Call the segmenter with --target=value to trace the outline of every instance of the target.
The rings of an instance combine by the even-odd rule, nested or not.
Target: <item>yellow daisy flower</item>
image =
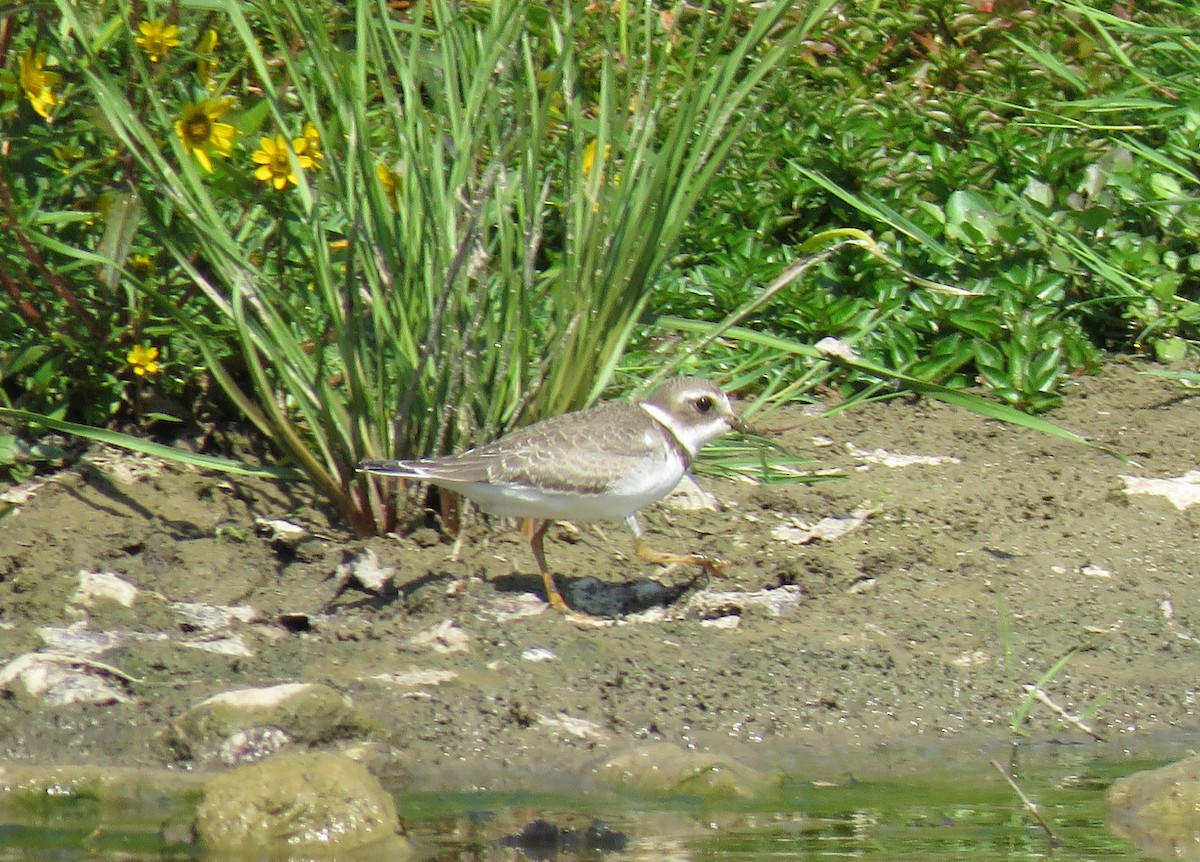
[[[292,145],[295,153],[307,155],[312,158],[315,167],[319,170],[323,156],[319,134],[315,124],[310,121],[306,123],[302,137],[293,139]]]
[[[260,148],[251,155],[252,160],[259,165],[254,174],[256,179],[272,185],[277,190],[282,191],[288,184],[297,185],[298,181],[290,156],[291,149],[286,139],[281,135],[276,135],[274,139],[266,137],[260,139]],[[310,154],[300,152],[296,152],[296,162],[302,170],[312,170],[316,168],[316,163]]]
[[[217,121],[232,107],[232,100],[228,98],[208,99],[185,105],[175,125],[176,132],[187,150],[191,152],[205,171],[211,173],[213,169],[210,156],[214,153],[227,157],[231,155],[235,130],[233,125]]]
[[[19,84],[29,100],[32,107],[40,116],[49,119],[51,110],[60,101],[53,90],[61,81],[61,76],[57,73],[45,71],[46,53],[35,53],[31,47],[18,56],[19,74]]]
[[[135,37],[135,41],[148,56],[151,62],[156,63],[173,47],[179,46],[181,42],[178,37],[179,31],[177,26],[167,24],[164,18],[148,21],[139,22],[138,28],[141,35]]]
[[[135,345],[128,353],[126,358],[133,371],[137,376],[142,377],[157,374],[160,369],[158,361],[159,349],[153,346]]]

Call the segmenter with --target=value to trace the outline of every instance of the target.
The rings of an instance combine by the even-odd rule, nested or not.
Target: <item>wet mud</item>
[[[786,448],[841,477],[814,484],[756,484],[699,476],[721,511],[654,505],[641,517],[654,546],[704,552],[732,561],[719,581],[687,569],[656,573],[637,561],[622,526],[551,528],[545,549],[569,603],[622,613],[608,624],[581,624],[546,610],[533,557],[519,535],[477,518],[458,547],[428,526],[401,537],[355,539],[300,488],[243,480],[99,449],[33,488],[0,527],[0,756],[16,762],[219,767],[252,759],[254,746],[346,749],[384,775],[413,787],[545,787],[599,773],[598,765],[649,743],[667,743],[769,772],[838,778],[872,769],[886,751],[920,758],[962,756],[1021,738],[1127,750],[1195,726],[1200,648],[1200,598],[1196,577],[1198,518],[1187,479],[1132,494],[1126,477],[1175,480],[1200,467],[1195,396],[1116,360],[1100,374],[1075,381],[1050,419],[1130,459],[994,422],[935,401],[899,398],[828,418],[789,409],[763,420]],[[180,735],[199,703],[226,691],[310,682],[342,694],[355,713],[322,728],[248,733],[245,751],[233,743],[185,746]],[[379,578],[374,591],[363,589],[355,569],[366,561]],[[281,518],[303,530],[290,536],[263,522]]]

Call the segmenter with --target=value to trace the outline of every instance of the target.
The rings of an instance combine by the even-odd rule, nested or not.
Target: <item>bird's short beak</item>
[[[753,434],[757,433],[751,425],[739,416],[733,416],[730,420],[730,424],[732,429],[744,434]]]

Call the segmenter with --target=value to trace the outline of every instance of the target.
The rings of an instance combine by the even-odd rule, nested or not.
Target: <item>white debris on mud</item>
[[[1121,476],[1126,486],[1124,490],[1127,495],[1151,495],[1165,497],[1181,512],[1200,503],[1200,470],[1192,470],[1178,477],[1162,479],[1146,478],[1125,475]]]

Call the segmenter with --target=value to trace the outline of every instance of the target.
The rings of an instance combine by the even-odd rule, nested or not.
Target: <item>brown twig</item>
[[[8,53],[11,43],[12,35],[15,29],[13,18],[6,17],[0,20],[0,68],[7,68],[7,63]]]
[[[25,321],[39,332],[43,336],[50,335],[50,330],[42,315],[34,305],[25,297],[21,295],[20,288],[4,270],[0,267],[0,282],[9,296],[18,312]]]
[[[1047,834],[1053,847],[1061,846],[1061,841],[1040,811],[1038,807],[1023,791],[1008,771],[994,759],[989,762],[998,773],[1005,779],[1022,802],[1026,809],[1034,818]]]
[[[1065,721],[1100,742],[1105,741],[1102,735],[1089,726],[1080,718],[1069,713],[1046,695],[1042,690],[1031,685],[1026,685],[1025,689],[1035,697],[1041,703],[1049,708]]]
[[[82,304],[79,299],[70,289],[65,281],[48,267],[39,251],[20,228],[16,213],[16,208],[7,182],[2,171],[0,171],[0,205],[3,209],[7,228],[11,230],[34,266],[43,276],[51,287],[67,305],[88,330],[92,337],[102,343],[108,337],[99,322]]]

